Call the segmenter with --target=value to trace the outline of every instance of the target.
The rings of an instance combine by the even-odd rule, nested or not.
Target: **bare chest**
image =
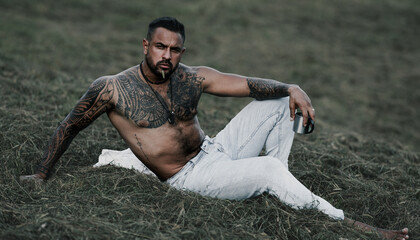
[[[116,81],[117,102],[115,106],[115,111],[140,127],[153,128],[159,127],[168,122],[171,112],[174,112],[175,122],[192,120],[197,113],[197,107],[202,90],[201,86],[201,82],[188,80],[189,79],[174,77],[171,79],[172,83],[160,88],[153,88],[140,79],[136,79],[132,77],[122,77]]]

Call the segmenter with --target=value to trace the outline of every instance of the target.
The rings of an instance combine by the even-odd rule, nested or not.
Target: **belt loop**
[[[207,154],[208,154],[209,150],[211,144],[213,144],[213,139],[212,139],[208,136],[206,136],[203,141],[203,143],[202,143],[200,148]]]

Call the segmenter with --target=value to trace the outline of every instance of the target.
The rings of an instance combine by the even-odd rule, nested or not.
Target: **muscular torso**
[[[202,83],[204,78],[198,76],[196,70],[180,64],[176,71],[171,75],[171,81],[159,85],[147,84],[140,76],[139,66],[135,66],[109,79],[110,85],[113,89],[112,103],[113,107],[108,112],[109,119],[136,156],[162,180],[168,179],[181,169],[185,164],[199,152],[201,143],[204,138],[204,133],[200,126],[196,115],[198,102],[202,92]],[[172,110],[175,114],[175,124],[170,124],[167,120],[169,116],[166,109]],[[152,86],[156,93],[152,92]]]
[[[268,79],[250,78],[238,75],[222,73],[207,67],[189,67],[179,63],[178,68],[171,74],[170,79],[162,84],[148,84],[140,75],[139,65],[128,69],[116,75],[101,77],[94,81],[72,110],[60,124],[52,136],[37,172],[37,176],[46,177],[50,169],[66,150],[76,135],[104,113],[108,114],[110,120],[136,156],[162,180],[166,180],[176,173],[192,158],[200,151],[200,146],[204,138],[204,133],[200,127],[197,117],[197,106],[202,92],[219,96],[244,97],[253,97],[260,100],[278,98],[288,96],[293,93],[294,96],[290,96],[291,112],[298,106],[307,110],[314,120],[313,110],[308,96],[297,86],[293,86]],[[174,124],[168,123],[169,111],[173,111],[175,118]]]

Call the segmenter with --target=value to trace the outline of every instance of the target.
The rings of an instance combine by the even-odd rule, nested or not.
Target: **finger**
[[[40,176],[33,174],[35,175],[28,175],[20,176],[20,182],[37,182],[41,183],[45,180],[44,179],[39,177]]]
[[[302,112],[303,120],[303,124],[306,128],[307,124],[309,115],[307,109],[306,111],[302,109],[301,108]]]
[[[290,120],[293,121],[295,118],[295,111],[296,111],[294,102],[293,102],[291,98],[289,101],[290,116]]]
[[[309,115],[314,122],[315,120],[315,110],[313,107],[308,111]]]

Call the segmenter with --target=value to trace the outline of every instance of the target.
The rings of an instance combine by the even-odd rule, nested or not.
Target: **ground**
[[[408,226],[412,240],[419,235],[420,197],[419,122],[420,84],[420,59],[419,42],[420,6],[415,0],[401,1],[277,1],[225,0],[205,1],[126,1],[120,2],[105,0],[12,1],[0,0],[0,112],[0,202],[0,239],[47,238],[52,239],[286,239],[375,239],[375,235],[358,232],[315,211],[295,211],[267,195],[241,202],[212,199],[172,190],[157,180],[132,171],[113,167],[91,168],[103,148],[122,149],[126,147],[104,115],[80,134],[56,166],[53,176],[46,184],[39,186],[21,185],[18,180],[19,175],[30,173],[39,161],[49,137],[93,80],[100,76],[114,74],[140,62],[142,58],[141,41],[146,32],[147,23],[156,17],[168,15],[176,17],[187,26],[186,48],[183,62],[189,65],[207,65],[223,71],[299,84],[310,95],[317,114],[317,124],[313,135],[297,136],[290,158],[290,171],[311,190],[345,211],[347,216],[379,227],[397,229]],[[207,134],[214,135],[250,100],[204,96],[199,107],[199,119]]]

